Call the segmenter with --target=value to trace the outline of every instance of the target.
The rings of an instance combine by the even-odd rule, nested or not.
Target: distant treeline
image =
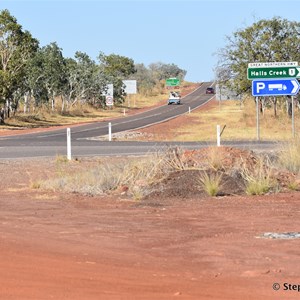
[[[62,99],[60,108],[63,112],[77,103],[87,103],[99,106],[105,106],[105,100],[103,96],[108,84],[114,84],[114,102],[118,104],[123,103],[125,94],[123,83],[124,79],[136,79],[138,91],[145,94],[158,93],[164,86],[164,80],[172,76],[183,80],[187,72],[174,64],[166,64],[161,62],[153,63],[147,67],[143,64],[135,64],[133,59],[115,54],[106,55],[100,51],[96,61],[90,58],[88,54],[78,51],[75,54],[74,58],[65,58],[62,53],[62,49],[54,42],[41,48],[39,42],[29,31],[23,30],[21,26],[8,10],[1,10],[0,15],[0,107],[2,111],[0,122],[17,111],[20,101],[24,102],[25,113],[31,104],[36,108],[43,104],[47,104],[54,112],[57,99]]]

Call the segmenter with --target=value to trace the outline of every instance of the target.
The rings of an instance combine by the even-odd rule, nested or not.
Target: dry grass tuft
[[[223,173],[213,172],[204,171],[197,179],[197,181],[200,187],[210,196],[217,196],[222,186],[221,184]]]
[[[300,140],[298,137],[297,139],[290,141],[285,145],[282,148],[278,155],[278,162],[280,167],[282,167],[295,174],[298,174],[300,170]]]
[[[246,182],[246,193],[249,195],[261,195],[265,194],[271,190],[275,185],[274,179],[271,176],[271,170],[270,166],[266,165],[263,159],[261,157],[257,162],[255,168],[249,168],[246,166],[244,166],[241,173],[243,177]]]

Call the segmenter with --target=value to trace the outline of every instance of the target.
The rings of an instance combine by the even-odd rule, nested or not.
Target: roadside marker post
[[[222,131],[220,125],[217,125],[217,146],[220,147],[221,143],[221,137],[226,127],[226,124],[225,124],[222,129]]]
[[[112,133],[111,126],[111,122],[109,122],[108,125],[108,138],[110,142],[112,139]]]
[[[220,126],[221,125],[217,125],[217,146],[220,147],[220,141],[221,135],[220,132],[221,134]]]
[[[71,132],[70,128],[67,128],[67,159],[70,160],[71,160]]]

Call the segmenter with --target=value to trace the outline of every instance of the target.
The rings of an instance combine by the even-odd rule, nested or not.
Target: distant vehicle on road
[[[208,87],[206,90],[206,94],[215,94],[214,88],[212,87]]]
[[[181,97],[179,92],[177,92],[171,91],[169,95],[168,104],[168,105],[173,104],[177,104],[177,105],[181,104]]]

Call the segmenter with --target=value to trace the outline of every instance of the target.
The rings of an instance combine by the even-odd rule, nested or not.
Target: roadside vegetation
[[[6,123],[6,120],[19,114],[21,107],[24,114],[36,114],[44,107],[52,113],[71,114],[79,107],[87,104],[97,109],[110,107],[111,103],[106,103],[106,95],[112,96],[115,106],[122,105],[128,99],[128,108],[135,104],[129,104],[130,98],[126,99],[127,94],[125,80],[136,80],[140,95],[151,96],[158,96],[165,87],[165,80],[170,77],[175,77],[182,81],[187,72],[174,64],[168,64],[160,62],[154,62],[148,66],[137,63],[131,58],[115,54],[105,54],[99,48],[99,54],[96,62],[88,54],[77,50],[73,58],[63,56],[62,50],[56,42],[40,47],[39,42],[29,31],[23,30],[22,26],[8,10],[0,10],[0,124]]]
[[[86,168],[82,166],[75,173],[73,167],[80,167],[80,159],[69,161],[60,157],[56,159],[56,173],[54,178],[33,183],[31,188],[37,188],[56,191],[74,192],[92,196],[101,195],[112,195],[139,200],[154,198],[161,199],[168,196],[177,196],[181,198],[232,195],[262,195],[268,193],[275,193],[292,190],[298,190],[299,186],[297,179],[299,171],[289,171],[287,166],[282,165],[282,157],[286,155],[284,149],[275,155],[256,154],[251,151],[241,150],[229,147],[209,147],[193,151],[187,151],[177,148],[168,148],[159,150],[155,153],[139,158],[120,158],[113,161],[109,160],[97,160],[92,167]],[[216,152],[220,156],[217,165],[213,163]],[[298,159],[291,156],[291,160]]]
[[[172,140],[185,141],[216,141],[216,126],[220,125],[221,129],[225,126],[224,130],[221,136],[221,140],[257,140],[256,107],[253,97],[247,97],[242,101],[236,100],[214,101],[204,109],[193,111],[181,118],[182,126],[173,126],[170,130],[169,136],[173,136]],[[292,124],[292,119],[286,112],[286,107],[283,102],[282,108],[278,112],[275,118],[272,109],[265,109],[264,113],[260,113],[259,118],[259,131],[261,140],[270,140],[287,141],[293,139]],[[297,137],[297,128],[300,128],[300,112],[299,108],[295,108],[295,131]],[[152,137],[154,139],[160,137],[160,135]],[[162,140],[164,135],[161,135]]]
[[[135,63],[133,59],[115,54],[105,54],[99,49],[99,56],[94,61],[88,54],[78,50],[73,57],[64,57],[62,50],[56,42],[41,47],[37,38],[28,31],[23,29],[16,19],[7,9],[0,10],[0,128],[7,128],[51,126],[117,117],[124,114],[124,109],[131,112],[136,109],[147,107],[161,102],[167,92],[165,84],[166,78],[177,77],[182,83],[181,88],[186,87],[184,81],[187,71],[172,63],[154,62],[147,66],[142,63]],[[226,37],[227,44],[217,52],[218,64],[215,70],[215,80],[220,86],[228,88],[244,100],[251,94],[251,81],[246,77],[247,64],[251,62],[267,62],[288,61],[300,62],[300,53],[297,47],[300,43],[299,34],[300,23],[276,17],[269,20],[260,20],[249,26],[235,32],[230,36]],[[255,138],[253,111],[253,100],[249,108],[244,104],[243,116],[235,107],[230,111],[223,111],[222,118],[217,121],[227,125],[228,121],[236,117],[240,118],[225,129],[225,138],[235,138],[244,134],[248,138]],[[290,122],[280,116],[283,107],[282,102],[286,102],[286,110],[290,116],[291,100],[279,101],[275,98],[266,100],[260,98],[260,104],[264,117],[261,125],[265,128],[262,132],[262,138],[271,136],[276,138],[282,134],[273,125],[272,119],[265,117],[265,109],[271,107],[274,112],[274,123],[281,123],[282,127]],[[191,128],[178,128],[176,132],[180,139],[207,139],[208,135],[212,138],[215,134],[214,126],[207,128],[208,124],[213,124],[216,116],[208,112],[206,116],[193,114]],[[123,80],[136,80],[138,95],[126,95]],[[106,105],[106,96],[109,85],[113,85],[114,109]],[[196,137],[192,126],[198,122],[200,128],[206,128]]]

